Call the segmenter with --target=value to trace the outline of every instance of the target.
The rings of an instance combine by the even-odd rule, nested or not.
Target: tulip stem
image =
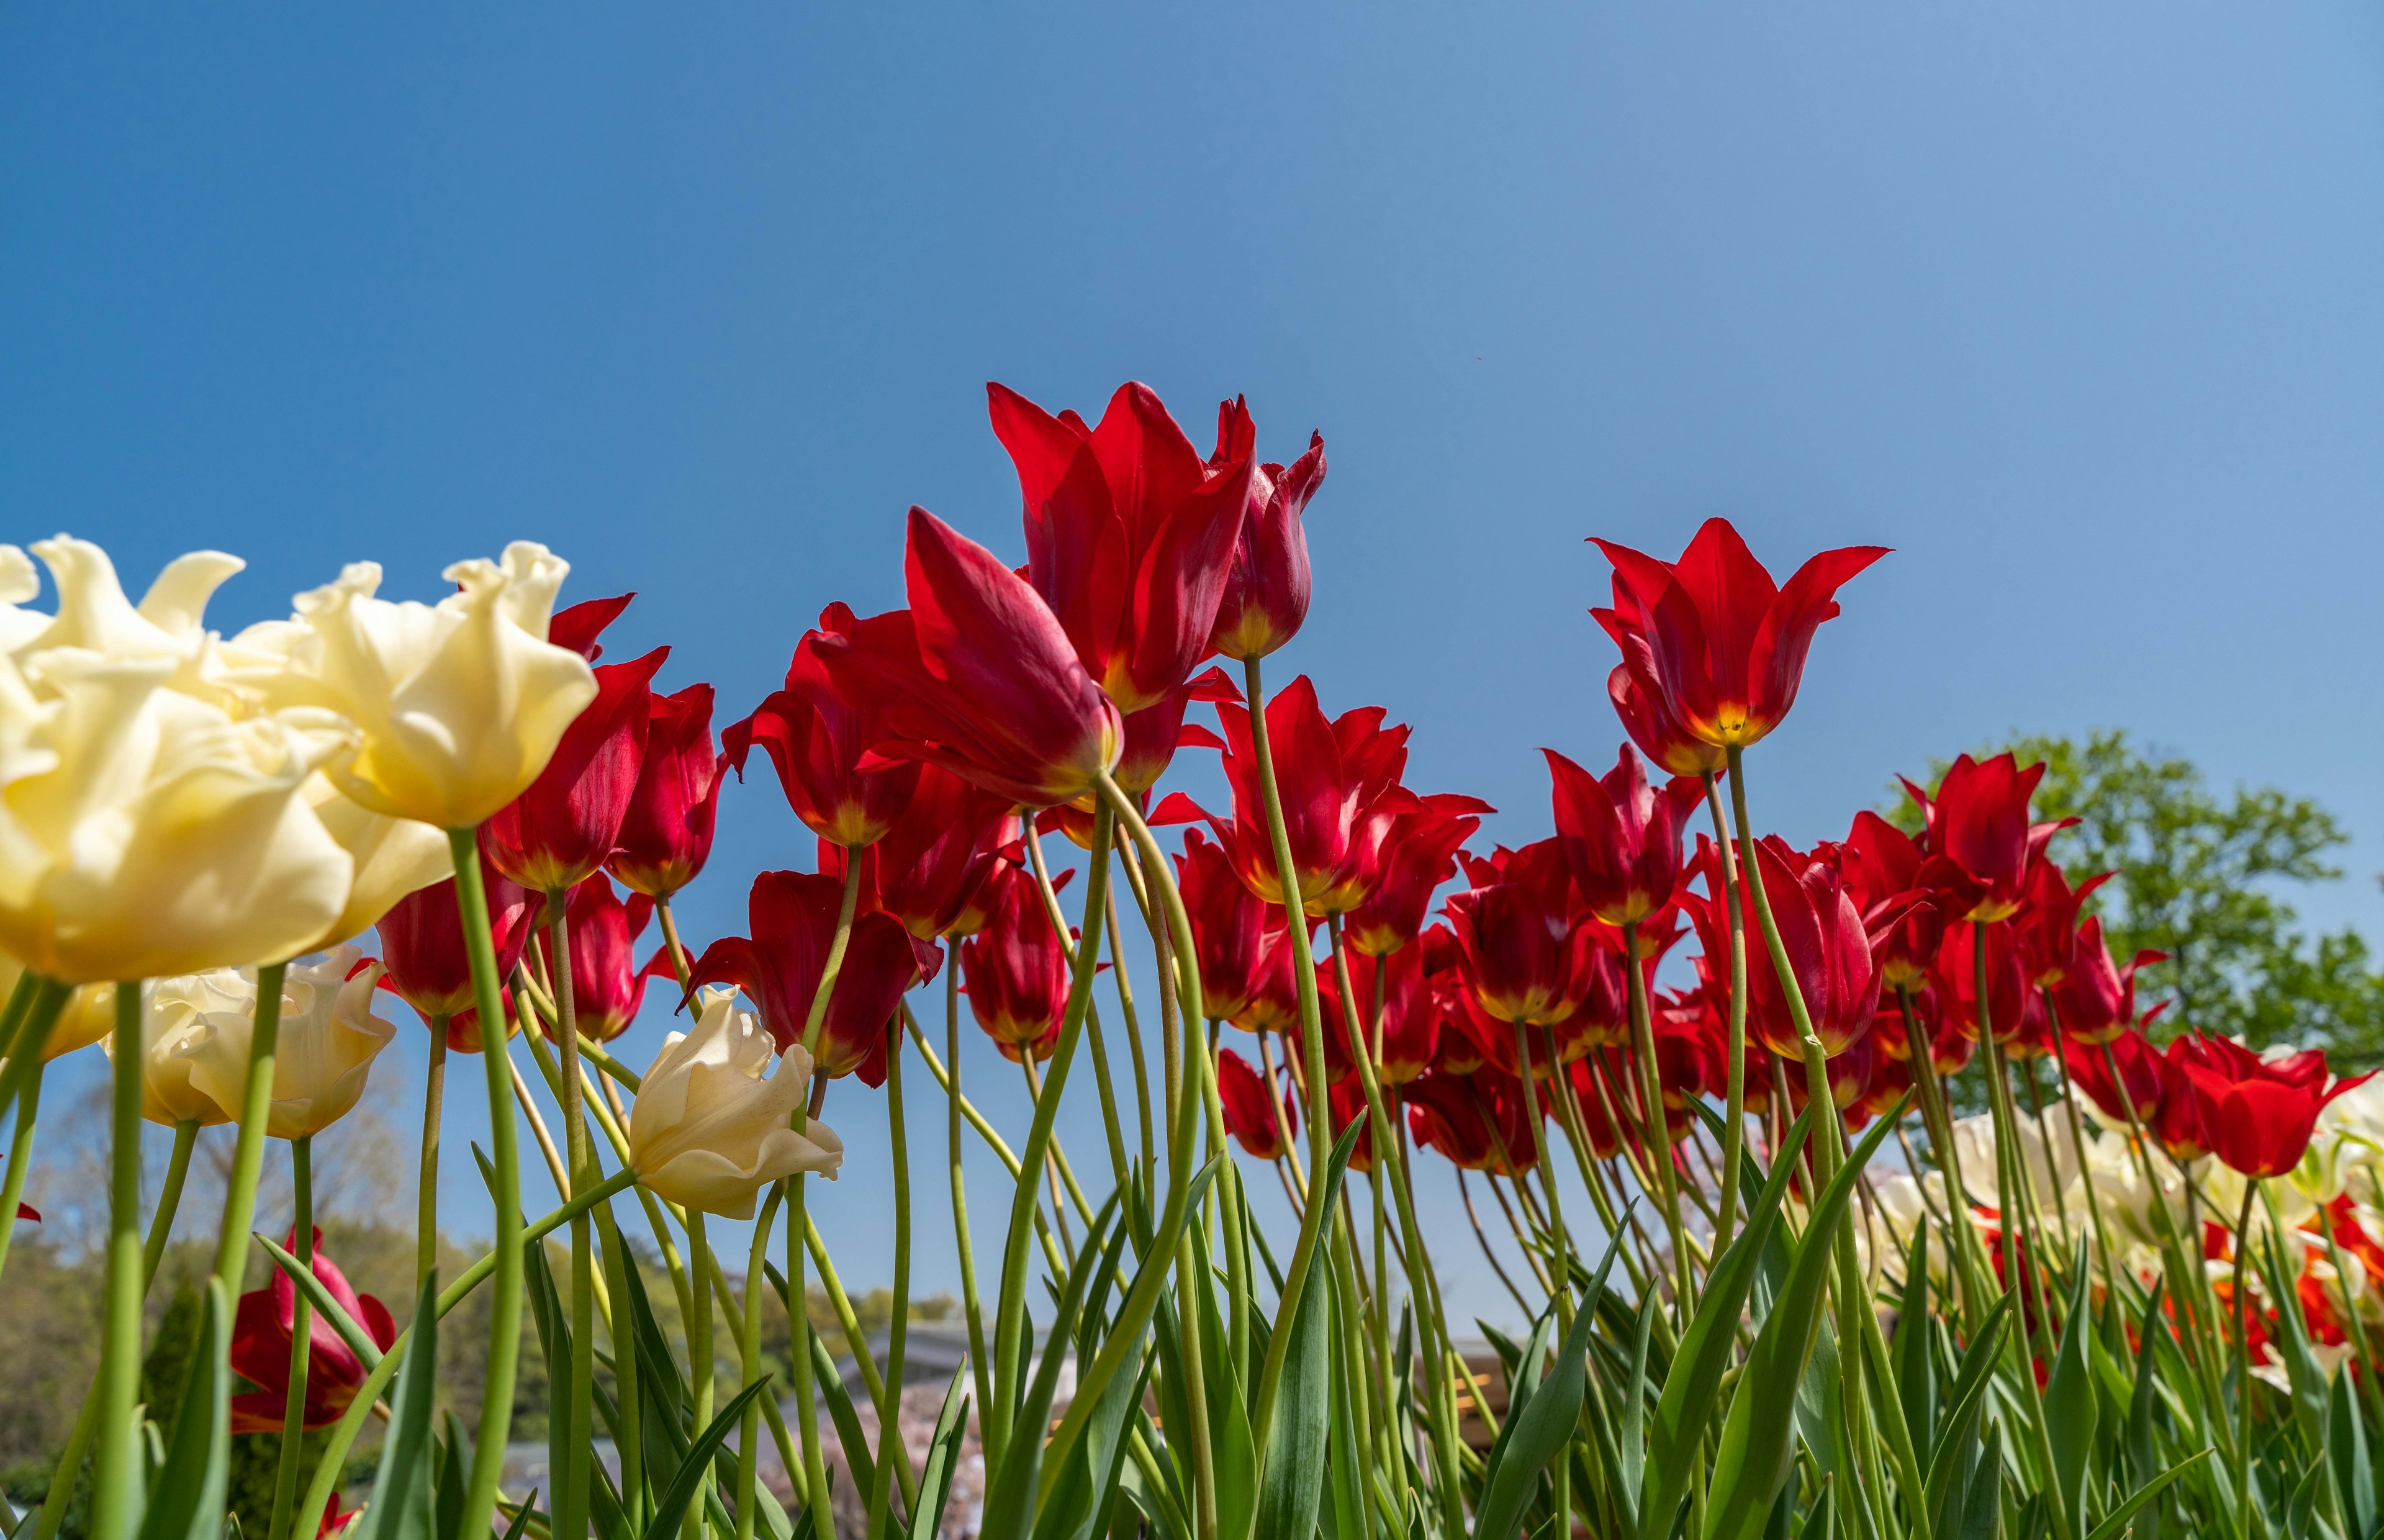
[[[1246,693],[1260,792],[1291,946],[1304,1062],[1322,1066],[1324,1049],[1317,982],[1296,859],[1289,840],[1272,751],[1260,656],[1244,659]],[[1278,1303],[1278,1320],[1295,1321],[1327,1217],[1328,1203],[1308,1203]],[[1324,1077],[1320,1074],[1307,1076],[1309,1161],[1307,1189],[1313,1193],[1322,1183],[1334,1139]],[[1253,1404],[1252,1432],[1258,1448],[1265,1449],[1291,1333],[1272,1333]]]
[[[1104,1040],[1096,1006],[1088,1005],[1086,1028],[1107,1143],[1116,1183],[1122,1186],[1129,1180],[1129,1167]],[[1029,828],[1024,842],[1051,929],[1073,962],[1074,951],[1100,945],[1095,916],[1089,910],[1074,948],[1068,948],[1069,925],[1049,876],[1039,832]],[[1115,931],[1115,889],[1107,894],[1114,981],[1131,1030],[1132,999]],[[1029,1045],[1021,1045],[1021,1064],[1030,1064]],[[1092,1222],[1080,1196],[1077,1204],[1088,1225]]]
[[[494,1186],[494,1283],[481,1403],[473,1459],[456,1534],[478,1536],[490,1527],[510,1431],[525,1292],[524,1226],[519,1199],[517,1128],[511,1104],[513,1076],[503,1006],[476,833],[470,828],[448,830],[461,925],[473,980],[490,1111]]]
[[[2235,1482],[2238,1507],[2236,1534],[2250,1537],[2252,1503],[2250,1484],[2253,1408],[2248,1305],[2246,1296],[2246,1264],[2250,1248],[2249,1227],[2253,1204],[2263,1185],[2262,1179],[2247,1177],[2234,1236],[2234,1263],[2230,1302],[2236,1327],[2237,1387],[2239,1406]],[[2293,1308],[2290,1300],[2279,1308]]]
[[[2051,988],[2043,990],[2060,1088],[2081,1181],[2085,1187],[2097,1248],[2108,1282],[2115,1263],[2100,1198],[2100,1186],[2092,1180],[2088,1160],[2081,1118],[2067,1062],[2066,1039]],[[2124,1086],[2115,1080],[2114,1085],[2122,1099],[2128,1094]]]
[[[711,1255],[703,1211],[690,1208],[684,1214],[689,1242],[689,1264],[695,1282],[692,1296],[693,1310],[685,1327],[691,1396],[691,1426],[702,1430],[713,1420],[716,1373],[713,1331],[713,1299],[704,1280],[709,1271]],[[689,1505],[682,1520],[681,1540],[702,1540],[704,1518],[701,1502]],[[797,1351],[807,1351],[809,1343],[798,1343]],[[748,1278],[749,1290],[758,1281]]]
[[[901,1078],[902,1043],[891,1018],[887,1025],[887,1095],[895,1231],[892,1298],[884,1385],[879,1410],[879,1434],[874,1485],[868,1498],[869,1534],[879,1534],[888,1516],[888,1481],[901,1442],[900,1419],[909,1309],[912,1241],[910,1166]],[[739,1540],[751,1540],[740,1517]]]
[[[1727,1016],[1726,1113],[1722,1143],[1720,1200],[1713,1248],[1716,1257],[1726,1251],[1732,1238],[1739,1203],[1745,1133],[1747,990],[1747,960],[1744,913],[1740,898],[1737,854],[1727,827],[1716,771],[1707,768],[1699,774],[1719,851],[1723,906],[1727,916],[1729,943],[1729,1003]]]
[[[110,1218],[101,1377],[99,1441],[89,1534],[96,1540],[129,1540],[139,1521],[142,1481],[139,1430],[134,1421],[141,1374],[143,1279],[141,1269],[143,1248],[140,1226],[143,1056],[138,1049],[142,1028],[141,985],[129,979],[116,986],[116,1027],[122,1049],[115,1056],[111,1121]]]
[[[221,1223],[214,1273],[229,1297],[237,1299],[243,1281],[272,1099],[279,1016],[286,963],[273,963],[258,969],[254,1019],[237,1138]]]
[[[1625,948],[1627,1000],[1639,1060],[1647,1162],[1656,1177],[1673,1253],[1676,1285],[1675,1310],[1678,1331],[1685,1332],[1695,1309],[1695,1298],[1685,1231],[1681,1217],[1679,1185],[1665,1116],[1650,1008],[1641,960],[1638,921],[1629,921],[1622,927]],[[1552,1075],[1558,1071],[1552,1060]]]
[[[1980,1267],[1980,1244],[1972,1217],[1977,1207],[1968,1186],[1934,1062],[1934,1041],[1924,1040],[1913,1009],[1910,986],[1898,985],[1896,994],[1925,1127],[1947,1186],[1949,1211],[1957,1217],[1950,1241],[1955,1255],[1967,1322],[1975,1332],[1988,1308]]]
[[[941,1075],[947,1096],[950,1180],[953,1226],[961,1279],[971,1365],[981,1429],[990,1427],[992,1420],[984,1410],[991,1406],[989,1371],[986,1357],[984,1323],[974,1261],[974,1247],[966,1204],[962,1138],[962,1101],[959,1080],[960,1069],[959,982],[956,942],[947,942],[945,1004],[948,1072]],[[905,1006],[906,1022],[916,1033],[916,1022],[909,1022]]]
[[[183,1120],[174,1124],[174,1140],[143,1252],[143,1279],[144,1296],[161,1263],[186,1182],[201,1124],[195,1120]]]
[[[6,1011],[0,1012],[0,1040],[9,1044],[5,1063],[0,1063],[0,1114],[5,1114],[45,1060],[43,1050],[55,1025],[75,992],[73,987],[52,979],[38,978],[28,970],[12,991]]]
[[[1114,888],[1105,905],[1105,921],[1113,965],[1113,982],[1118,993],[1135,1078],[1140,1152],[1144,1168],[1155,1171],[1157,1163],[1153,1127],[1150,1116],[1149,1077],[1138,1021],[1125,969],[1120,920]],[[1140,898],[1140,882],[1136,863],[1122,854],[1121,865]],[[1152,933],[1157,947],[1161,927],[1153,922],[1147,901],[1143,903],[1147,926]],[[1162,962],[1160,981],[1163,990],[1166,984],[1165,965]]]
[[[767,1293],[766,1252],[777,1207],[783,1199],[783,1187],[773,1182],[755,1220],[751,1235],[739,1331],[740,1382],[749,1385],[764,1376],[760,1360],[761,1303]],[[756,1493],[761,1414],[758,1401],[748,1403],[740,1419],[735,1497],[736,1540],[752,1540],[757,1516]],[[881,1447],[880,1465],[886,1457]]]
[[[444,1082],[448,1045],[449,1015],[441,1012],[431,1017],[423,1128],[420,1149],[417,1203],[417,1286],[437,1266],[437,1203]]]
[[[5,1266],[31,1161],[33,1137],[44,1067],[38,1062],[20,1091],[5,1173],[0,1173],[0,1271]]]
[[[291,1333],[290,1360],[271,1521],[267,1533],[271,1540],[287,1540],[292,1506],[296,1498],[304,1433],[304,1416],[311,1352],[311,1304],[304,1291],[293,1291],[293,1318]],[[291,1142],[293,1188],[292,1244],[299,1265],[312,1271],[314,1248],[311,1173],[311,1136],[301,1135]]]
[[[594,1262],[590,1219],[583,1213],[570,1223],[572,1343],[566,1381],[555,1387],[566,1409],[567,1427],[564,1444],[570,1468],[555,1474],[556,1489],[551,1500],[552,1540],[585,1540],[589,1523],[590,1451],[593,1442]],[[549,963],[557,1017],[558,1082],[569,1179],[564,1198],[592,1184],[593,1155],[584,1111],[567,910],[568,890],[557,888],[546,892]]]

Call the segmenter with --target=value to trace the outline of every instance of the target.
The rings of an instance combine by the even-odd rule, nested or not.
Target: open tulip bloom
[[[2137,918],[2035,804],[2044,766],[1963,755],[1899,806],[1854,813],[1844,838],[1794,845],[1760,824],[1765,769],[1844,590],[1885,553],[1860,544],[1814,554],[1777,584],[1727,521],[1708,520],[1672,562],[1604,540],[1579,659],[1608,695],[1582,760],[1548,751],[1549,821],[1494,845],[1480,798],[1407,785],[1411,729],[1301,675],[1270,691],[1261,664],[1302,633],[1315,592],[1303,524],[1326,479],[1322,436],[1275,443],[1235,396],[1205,455],[1148,387],[1126,384],[1093,423],[989,386],[989,466],[1016,473],[1019,525],[907,515],[900,609],[866,616],[824,594],[771,690],[723,710],[668,645],[618,646],[631,595],[566,602],[567,563],[531,541],[450,566],[424,600],[386,598],[368,561],[227,636],[207,619],[238,559],[204,551],[170,562],[135,602],[100,547],[65,535],[0,556],[0,1267],[57,1154],[51,1065],[104,1042],[106,1109],[99,1371],[24,1540],[60,1540],[76,1491],[95,1540],[314,1535],[763,1540],[840,1533],[1242,1540],[1955,1536],[2384,1534],[2373,1451],[2384,1446],[2384,1094],[2303,1043],[2247,1045],[2201,1033]],[[417,1155],[391,1179],[416,1197],[413,1273],[314,1215],[315,1194],[409,1012],[429,1033]],[[925,1442],[908,1411],[916,1227],[950,1203],[964,1358]],[[436,1203],[473,1072],[494,1236],[460,1270]],[[177,1353],[150,1353],[152,1277],[194,1229],[215,1242]],[[527,1334],[544,1364],[549,1465],[535,1495],[503,1481]],[[837,1259],[856,1232],[892,1236],[891,1311],[873,1339]],[[745,889],[743,934],[681,935],[702,882]],[[778,826],[715,845],[722,800],[741,796]],[[1229,806],[1190,795],[1186,750],[1217,751]],[[442,1415],[439,1363],[469,1362],[480,1402]],[[274,1479],[227,1484],[235,1437],[255,1434]],[[369,1494],[339,1484],[372,1422],[385,1422]],[[522,1202],[525,1145],[565,1200],[542,1215]],[[144,1184],[143,1123],[172,1131],[165,1181]],[[919,1136],[946,1176],[925,1211],[911,1189]],[[1444,1285],[1495,1279],[1491,1328]],[[1056,830],[1085,852],[1054,876],[1043,836]],[[225,1179],[188,1181],[203,1138]],[[958,1494],[971,1435],[983,1485]]]

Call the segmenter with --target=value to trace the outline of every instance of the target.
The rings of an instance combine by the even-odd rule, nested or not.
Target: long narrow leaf
[[[355,1540],[427,1540],[432,1534],[431,1479],[433,1461],[434,1403],[438,1372],[438,1292],[435,1273],[423,1281],[392,1396],[392,1413],[371,1497]]]
[[[667,1540],[677,1534],[683,1515],[705,1480],[713,1456],[739,1420],[745,1408],[766,1389],[771,1381],[765,1376],[743,1387],[694,1439],[684,1460],[656,1502],[654,1512],[645,1533],[646,1540]]]

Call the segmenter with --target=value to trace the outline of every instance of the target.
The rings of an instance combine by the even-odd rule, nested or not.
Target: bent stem
[[[143,1239],[140,1230],[142,1056],[140,1049],[142,1010],[139,981],[126,980],[116,986],[116,1027],[121,1046],[114,1063],[111,1119],[110,1216],[99,1410],[100,1425],[90,1534],[97,1540],[128,1540],[140,1518],[142,1481],[139,1430],[134,1422],[140,1385],[143,1317]]]
[[[1673,1163],[1673,1148],[1666,1125],[1650,1008],[1641,964],[1638,923],[1633,920],[1622,926],[1625,947],[1627,999],[1640,1068],[1646,1161],[1655,1176],[1673,1253],[1676,1290],[1674,1302],[1677,1330],[1685,1334],[1695,1302],[1686,1236],[1681,1217],[1678,1175]]]
[[[517,1131],[511,1102],[513,1076],[498,971],[475,831],[466,828],[448,831],[456,880],[456,895],[479,1022],[490,1123],[490,1157],[495,1177],[494,1286],[479,1420],[457,1534],[478,1535],[490,1528],[510,1431],[524,1298],[524,1225],[520,1208]]]
[[[292,1505],[296,1499],[299,1469],[303,1452],[304,1412],[311,1348],[311,1303],[304,1292],[293,1290],[293,1315],[287,1385],[271,1522],[267,1532],[272,1540],[285,1540]],[[293,1192],[292,1249],[300,1264],[311,1271],[313,1263],[313,1221],[311,1186],[311,1136],[303,1135],[292,1141]]]
[[[945,1007],[948,1067],[945,1087],[948,1106],[949,1164],[953,1228],[961,1276],[972,1373],[979,1408],[990,1407],[989,1370],[986,1358],[984,1325],[973,1255],[973,1240],[967,1211],[963,1174],[959,1053],[958,980],[956,947],[947,943]],[[980,1426],[989,1425],[989,1419],[980,1414]]]

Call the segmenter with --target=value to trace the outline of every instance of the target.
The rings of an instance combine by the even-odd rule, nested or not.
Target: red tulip
[[[2335,1081],[2329,1088],[2323,1051],[2312,1049],[2268,1062],[2235,1043],[2221,1038],[2179,1039],[2192,1044],[2182,1056],[2181,1067],[2192,1092],[2209,1149],[2225,1163],[2248,1178],[2274,1177],[2293,1170],[2305,1152],[2319,1113],[2331,1100],[2372,1077],[2373,1073]]]
[[[1651,648],[1639,629],[1625,587],[1618,574],[1615,581],[1616,609],[1594,609],[1590,612],[1622,651],[1626,660],[1610,670],[1607,683],[1609,700],[1633,743],[1653,763],[1675,775],[1700,776],[1724,770],[1727,750],[1697,739],[1674,716],[1657,679]]]
[[[975,933],[987,920],[985,895],[1008,850],[1011,865],[1024,858],[1012,845],[1020,831],[1009,799],[980,789],[938,765],[920,765],[916,789],[902,814],[873,843],[862,849],[861,909],[893,913],[919,941]],[[818,846],[818,870],[841,881],[845,874],[846,848],[823,838]]]
[[[1849,888],[1862,911],[1883,988],[1922,987],[1943,938],[1946,909],[1919,880],[1925,859],[1919,844],[1873,813],[1858,812],[1841,851],[1841,864]],[[1914,902],[1910,897],[1917,891],[1930,891],[1932,896]]]
[[[723,731],[724,761],[742,777],[750,751],[757,742],[769,754],[792,811],[819,838],[847,847],[867,846],[881,838],[910,803],[921,767],[913,758],[887,758],[875,751],[888,732],[888,696],[868,689],[839,689],[826,662],[830,637],[850,642],[861,626],[846,604],[832,603],[820,614],[818,627],[805,633],[795,650],[781,689],[767,697],[751,715]]]
[[[1432,894],[1456,873],[1456,853],[1479,826],[1479,815],[1496,811],[1481,800],[1453,792],[1422,796],[1418,809],[1395,815],[1383,843],[1386,856],[1375,890],[1345,919],[1344,937],[1354,951],[1379,957],[1395,952],[1421,935]]]
[[[1325,478],[1326,463],[1322,434],[1312,432],[1310,446],[1289,467],[1273,462],[1260,466],[1252,479],[1248,512],[1210,640],[1212,652],[1241,660],[1266,656],[1288,642],[1302,627],[1310,601],[1310,569],[1302,519],[1303,510]],[[1225,418],[1241,408],[1240,401],[1221,405],[1221,442]]]
[[[2046,767],[2041,763],[2021,770],[2008,751],[1980,764],[1963,754],[1947,770],[1933,799],[1906,779],[1906,790],[1924,811],[1930,851],[1980,889],[1968,909],[1949,912],[1952,918],[1990,922],[2008,917],[2020,909],[2030,865],[2055,832],[2075,820],[2031,826],[2028,803]]]
[[[1072,411],[1054,417],[1004,385],[987,385],[992,427],[1015,464],[1024,498],[1028,578],[1058,618],[1085,669],[1125,713],[1153,705],[1186,680],[1206,653],[1251,497],[1254,430],[1239,402],[1221,416],[1218,454],[1205,463],[1151,390],[1131,381],[1116,390],[1099,425],[1089,428]]]
[[[491,861],[512,879],[537,893],[565,891],[602,867],[614,855],[639,775],[652,715],[650,682],[669,653],[665,646],[630,663],[596,666],[597,696],[565,732],[546,767],[526,791],[482,824],[478,840]]]
[[[1421,801],[1398,784],[1405,764],[1408,727],[1383,728],[1384,709],[1360,707],[1328,722],[1320,709],[1312,683],[1303,675],[1276,695],[1265,710],[1285,821],[1305,913],[1319,917],[1348,913],[1363,903],[1383,877],[1385,841],[1397,814],[1419,809]],[[1244,706],[1228,703],[1217,707],[1227,744],[1222,764],[1233,788],[1235,813],[1230,822],[1207,813],[1178,793],[1167,799],[1152,815],[1154,823],[1206,818],[1227,849],[1243,881],[1269,902],[1282,902],[1283,894],[1265,820],[1249,714]]]
[[[1862,1038],[1873,1022],[1881,984],[1861,915],[1832,862],[1795,851],[1775,835],[1759,841],[1756,849],[1766,893],[1810,1023],[1826,1053],[1833,1058]],[[1802,1049],[1782,987],[1766,949],[1749,944],[1749,1024],[1768,1049],[1786,1058],[1800,1058]],[[1746,933],[1751,939],[1760,934],[1753,920],[1750,885],[1742,887],[1742,900],[1749,906]]]
[[[2141,1033],[2128,1028],[2106,1043],[2111,1060],[2117,1066],[2119,1080],[2115,1086],[2106,1063],[2104,1047],[2072,1040],[2065,1054],[2071,1083],[2083,1090],[2100,1110],[2113,1119],[2126,1121],[2131,1109],[2138,1123],[2151,1124],[2159,1111],[2166,1082],[2161,1055]]]
[[[1242,1018],[1263,989],[1287,924],[1280,907],[1262,900],[1239,880],[1223,848],[1207,841],[1197,828],[1186,831],[1184,853],[1174,859],[1177,884],[1191,922],[1204,1011],[1211,1019]],[[1287,950],[1281,961],[1289,965]]]
[[[2041,853],[2030,863],[2023,887],[2022,906],[2012,920],[2030,983],[2040,987],[2057,987],[2080,958],[2079,917],[2085,900],[2114,874],[2099,874],[2073,889],[2060,867]]]
[[[1419,1076],[1433,1061],[1439,1031],[1438,1007],[1426,983],[1421,950],[1404,950],[1378,959],[1352,950],[1347,960],[1354,993],[1355,1014],[1362,1034],[1372,1035],[1377,975],[1382,979],[1382,1018],[1380,1025],[1380,1052],[1372,1058],[1380,1083],[1397,1087]],[[1327,1046],[1346,1056],[1347,1022],[1335,969],[1318,968]]]
[[[1348,1170],[1370,1174],[1373,1165],[1372,1132],[1368,1104],[1360,1083],[1353,1074],[1335,1081],[1328,1089],[1328,1102],[1333,1134],[1335,1140],[1354,1124],[1360,1129],[1348,1162]]]
[[[448,1045],[452,1051],[478,1052],[481,1041],[471,975],[453,880],[450,877],[402,898],[377,924],[384,972],[381,983],[428,1021],[440,1015],[449,1018]],[[509,977],[525,950],[534,919],[529,894],[495,869],[484,851],[480,856],[481,873],[490,915],[498,977]]]
[[[1119,711],[1078,662],[1065,631],[1027,582],[924,509],[913,508],[906,544],[906,586],[912,607],[860,620],[848,634],[818,633],[812,639],[830,684],[844,701],[883,701],[885,733],[873,746],[882,755],[940,764],[986,789],[1038,809],[1085,795],[1117,761],[1124,735]]]
[[[713,942],[691,969],[690,987],[729,983],[744,990],[781,1050],[800,1043],[834,937],[843,886],[838,877],[780,871],[759,874],[749,894],[749,937],[726,937]],[[883,1085],[890,1022],[903,994],[916,982],[933,977],[942,961],[937,948],[916,940],[890,913],[872,913],[856,916],[815,1049],[815,1074],[832,1079],[854,1073],[871,1088]]]
[[[1571,942],[1570,876],[1560,842],[1551,838],[1478,864],[1475,888],[1452,897],[1445,907],[1461,947],[1465,975],[1484,1011],[1503,1022],[1554,1023],[1573,1010]]]
[[[602,1043],[618,1037],[634,1023],[642,1002],[647,978],[657,969],[667,974],[670,967],[663,951],[657,951],[641,968],[634,956],[634,945],[649,922],[654,902],[640,892],[624,903],[600,873],[575,888],[566,908],[576,1026],[580,1035]]]
[[[1607,540],[1595,541],[1616,567],[1616,609],[1607,628],[1634,631],[1646,641],[1646,687],[1687,736],[1717,747],[1751,744],[1774,728],[1793,705],[1814,630],[1838,613],[1834,590],[1886,553],[1885,548],[1857,547],[1824,552],[1809,560],[1780,589],[1725,519],[1707,520],[1677,563],[1667,564]],[[1633,648],[1624,646],[1625,664],[1633,663]]]
[[[1168,769],[1179,746],[1223,747],[1205,728],[1184,727],[1184,715],[1190,702],[1239,702],[1240,694],[1221,669],[1212,667],[1170,691],[1156,703],[1127,714],[1124,719],[1124,746],[1113,776],[1123,789],[1137,795],[1153,788]]]
[[[1438,1018],[1431,1074],[1468,1076],[1486,1062],[1484,1051],[1476,1037],[1468,1012],[1478,1014],[1479,1007],[1471,1003],[1471,992],[1457,973],[1430,975],[1429,980]]]
[[[2151,1124],[2152,1135],[2172,1160],[2183,1165],[2208,1154],[2212,1144],[2203,1126],[2202,1111],[2186,1073],[2186,1064],[2195,1041],[2190,1037],[2172,1040],[2160,1061],[2163,1079],[2162,1099]]]
[[[1620,751],[1616,767],[1600,780],[1556,751],[1543,749],[1552,776],[1555,821],[1576,885],[1591,913],[1609,925],[1620,925],[1643,919],[1670,900],[1681,874],[1681,824],[1704,795],[1699,781],[1678,776],[1659,791],[1649,785],[1635,752],[1626,744]]]
[[[1491,1172],[1513,1177],[1534,1168],[1539,1159],[1538,1129],[1550,1110],[1536,1094],[1527,1103],[1525,1087],[1518,1077],[1487,1066],[1469,1078],[1478,1110],[1492,1138]]]
[[[700,875],[711,851],[724,759],[714,753],[710,728],[714,689],[701,682],[673,695],[652,695],[647,739],[641,764],[608,870],[628,888],[664,900]]]
[[[1296,1099],[1288,1092],[1272,1098],[1265,1079],[1233,1049],[1222,1049],[1217,1058],[1218,1087],[1225,1129],[1252,1157],[1271,1161],[1285,1153],[1289,1135],[1297,1129]]]
[[[295,1321],[296,1290],[288,1274],[276,1269],[268,1286],[239,1297],[229,1359],[231,1368],[259,1388],[231,1397],[231,1433],[279,1433],[284,1425]],[[308,1430],[338,1422],[366,1378],[366,1366],[320,1311],[311,1313],[303,1424]],[[339,1267],[321,1249],[320,1231],[315,1231],[311,1270],[321,1285],[383,1351],[394,1344],[397,1330],[388,1310],[374,1296],[356,1294]],[[294,1227],[284,1245],[294,1249]]]
[[[552,644],[576,652],[593,664],[602,657],[603,650],[598,639],[602,631],[622,614],[636,596],[634,591],[606,598],[582,601],[552,615],[546,639]]]
[[[1613,931],[1576,921],[1569,946],[1570,985],[1568,994],[1574,1008],[1554,1025],[1558,1058],[1569,1062],[1596,1049],[1620,1045],[1630,1039],[1626,972]],[[1653,974],[1656,953],[1643,952],[1643,976]]]
[[[2007,926],[1985,926],[1986,990],[1985,1012],[1996,1043],[2021,1033],[2032,1004],[2041,1012],[2041,1000],[2028,984],[2024,963]],[[1931,987],[1950,1026],[1973,1041],[1981,1038],[1977,963],[1980,927],[1967,924],[1948,926],[1931,977]]]
[[[1435,1150],[1463,1170],[1488,1171],[1494,1162],[1489,1130],[1484,1120],[1480,1101],[1463,1077],[1436,1068],[1406,1087],[1401,1097],[1406,1106],[1410,1137],[1420,1146]]]
[[[960,945],[964,991],[978,1026],[998,1042],[1028,1047],[1055,1033],[1063,1017],[1071,985],[1072,943],[1059,938],[1037,883],[1028,873],[1008,866],[996,877],[987,925]]]
[[[2053,992],[2061,1029],[2070,1039],[2090,1044],[2108,1043],[2128,1031],[2135,1019],[2135,975],[2141,968],[2167,960],[2167,952],[2141,950],[2124,968],[2115,964],[2108,951],[2100,916],[2089,917],[2076,933],[2073,960]]]

